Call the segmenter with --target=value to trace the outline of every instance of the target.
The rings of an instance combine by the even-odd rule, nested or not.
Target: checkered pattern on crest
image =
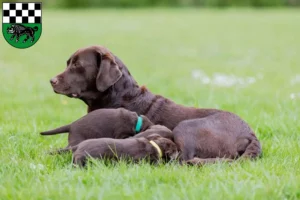
[[[42,3],[38,2],[40,3],[3,3],[3,8],[2,6],[3,12],[3,23],[42,23],[41,18],[42,12],[41,14],[41,9]]]

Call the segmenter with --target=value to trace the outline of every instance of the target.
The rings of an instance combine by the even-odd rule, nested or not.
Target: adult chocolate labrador
[[[187,125],[188,131],[181,128],[175,129],[174,139],[179,147],[182,154],[181,158],[186,161],[191,161],[192,163],[203,156],[202,150],[207,149],[205,158],[215,159],[217,155],[213,152],[209,156],[209,151],[211,143],[197,143],[204,137],[210,141],[217,137],[216,144],[223,141],[231,142],[229,146],[235,150],[219,155],[228,158],[235,158],[239,157],[254,158],[258,157],[261,153],[261,146],[253,131],[241,118],[232,113],[215,109],[201,109],[179,105],[168,99],[162,96],[153,94],[144,87],[140,87],[131,75],[127,68],[119,58],[111,53],[108,49],[102,46],[91,46],[77,50],[68,60],[66,70],[50,80],[52,86],[55,92],[61,94],[71,97],[80,99],[86,103],[88,107],[88,112],[102,108],[117,108],[122,107],[146,116],[155,124],[160,124],[165,126],[172,130],[181,122]],[[179,143],[182,138],[193,141],[195,150],[189,151],[189,143]],[[186,134],[187,132],[192,134]]]

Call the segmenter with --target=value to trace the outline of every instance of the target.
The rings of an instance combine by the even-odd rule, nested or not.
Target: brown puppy
[[[179,159],[190,164],[199,165],[216,162],[222,160],[227,162],[241,157],[244,158],[250,158],[254,155],[256,155],[256,149],[260,148],[259,143],[254,134],[248,126],[235,115],[230,115],[225,112],[222,112],[209,116],[205,119],[193,119],[180,122],[173,131],[175,143],[177,144],[180,155]],[[224,124],[235,124],[237,126],[228,126],[224,130]],[[239,120],[241,123],[234,123]],[[211,121],[215,124],[212,126]],[[254,144],[249,147],[252,142]]]
[[[165,126],[172,130],[182,121],[192,119],[201,119],[201,123],[206,123],[206,131],[221,136],[220,141],[226,141],[229,136],[232,140],[239,139],[234,137],[241,135],[246,136],[250,143],[239,152],[245,152],[246,156],[252,158],[258,157],[261,153],[261,146],[254,133],[250,128],[247,123],[233,113],[215,109],[201,109],[179,105],[170,100],[158,95],[154,95],[144,87],[139,87],[124,64],[106,48],[101,46],[91,46],[89,47],[80,49],[73,54],[67,61],[67,67],[65,71],[50,80],[54,90],[57,93],[80,99],[88,105],[88,112],[101,108],[117,108],[122,107],[146,116],[155,124],[160,124]],[[193,137],[196,141],[205,134],[197,130],[197,125],[190,127],[190,132],[195,134]],[[199,151],[195,151],[194,157],[200,157]],[[205,147],[198,146],[195,148],[199,150]],[[208,138],[213,136],[206,133]],[[188,134],[183,137],[190,137]],[[176,134],[175,139],[179,136]],[[204,148],[211,148],[207,146]]]
[[[71,148],[74,151],[73,156],[73,163],[81,166],[85,165],[88,157],[104,159],[111,159],[115,160],[122,159],[133,161],[135,162],[144,159],[149,159],[150,162],[154,162],[160,159],[167,161],[171,159],[175,159],[178,155],[177,147],[175,143],[168,139],[164,138],[157,134],[153,134],[146,137],[137,138],[119,139],[104,138],[98,139],[93,139],[85,140],[75,147]]]
[[[42,135],[50,135],[69,132],[68,142],[68,146],[65,148],[60,150],[60,153],[70,149],[70,147],[74,146],[87,139],[98,138],[112,138],[121,139],[133,136],[138,133],[144,131],[154,124],[145,116],[139,116],[135,113],[122,108],[117,109],[99,109],[89,113],[81,118],[70,124],[51,130],[39,133]]]

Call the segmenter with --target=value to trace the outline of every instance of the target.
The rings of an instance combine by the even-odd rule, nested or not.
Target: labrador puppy
[[[162,125],[172,130],[181,122],[188,120],[197,119],[194,123],[200,122],[206,124],[205,129],[200,129],[205,132],[199,131],[197,125],[189,127],[189,134],[182,133],[174,135],[175,142],[180,140],[176,137],[186,137],[190,140],[193,139],[196,143],[203,137],[213,137],[213,135],[218,135],[220,141],[235,140],[245,140],[250,141],[243,148],[239,149],[239,155],[249,158],[258,158],[261,154],[261,145],[254,133],[247,123],[235,114],[230,112],[216,109],[206,109],[191,107],[180,105],[160,95],[156,95],[152,93],[144,86],[140,87],[131,75],[127,68],[121,60],[106,48],[102,46],[91,46],[77,50],[68,60],[67,68],[61,73],[51,79],[50,82],[53,88],[56,93],[79,99],[86,103],[88,107],[88,112],[98,109],[107,108],[117,108],[122,107],[148,117],[153,123]],[[202,154],[199,154],[203,148],[208,149],[212,147],[207,144],[200,143],[195,146],[194,154],[191,152],[188,157],[184,156],[185,159],[201,158]],[[189,148],[187,146],[181,148]]]
[[[146,137],[133,138],[123,139],[113,139],[109,138],[93,139],[86,140],[82,142],[76,146],[72,148],[73,152],[73,163],[82,167],[85,166],[86,162],[88,158],[95,158],[102,159],[119,160],[121,159],[135,162],[140,161],[144,159],[148,159],[152,163],[157,161],[161,159],[167,161],[172,159],[176,159],[178,155],[177,147],[175,143],[168,139],[164,138],[157,134],[153,134]]]
[[[58,151],[62,152],[70,150],[71,147],[76,145],[85,140],[95,138],[112,138],[121,139],[133,136],[138,133],[144,131],[154,124],[145,116],[139,116],[134,112],[129,111],[123,108],[116,109],[99,109],[89,113],[81,118],[69,124],[52,130],[46,131],[39,133],[42,135],[51,135],[69,132],[68,141],[68,146],[65,148]]]
[[[228,114],[221,112],[214,115],[208,116],[206,120],[202,119],[193,119],[180,122],[173,131],[174,136],[174,140],[177,145],[180,152],[179,160],[191,165],[200,165],[222,161],[230,162],[238,158],[250,158],[247,156],[255,154],[257,148],[261,146],[249,146],[255,137],[253,133],[251,134],[251,129],[245,130],[246,125],[240,124],[236,124],[236,126],[229,126],[225,130],[223,124],[233,124],[236,119],[228,117]],[[211,122],[214,122],[213,127]]]

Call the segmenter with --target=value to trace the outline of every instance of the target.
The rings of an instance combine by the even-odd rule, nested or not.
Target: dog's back
[[[174,141],[182,152],[182,159],[185,160],[193,159],[194,157],[203,158],[209,158],[224,157],[233,159],[241,156],[245,156],[254,158],[261,154],[261,149],[260,144],[252,130],[246,123],[233,113],[227,112],[222,112],[203,118],[183,121],[173,130],[174,136]],[[252,149],[250,152],[249,148]]]
[[[73,162],[81,166],[84,166],[86,161],[87,157],[107,159],[114,160],[125,159],[129,159],[136,160],[146,153],[143,147],[145,142],[148,141],[144,138],[135,138],[121,139],[103,138],[98,139],[89,139],[84,141],[79,144],[74,153],[73,158]]]

